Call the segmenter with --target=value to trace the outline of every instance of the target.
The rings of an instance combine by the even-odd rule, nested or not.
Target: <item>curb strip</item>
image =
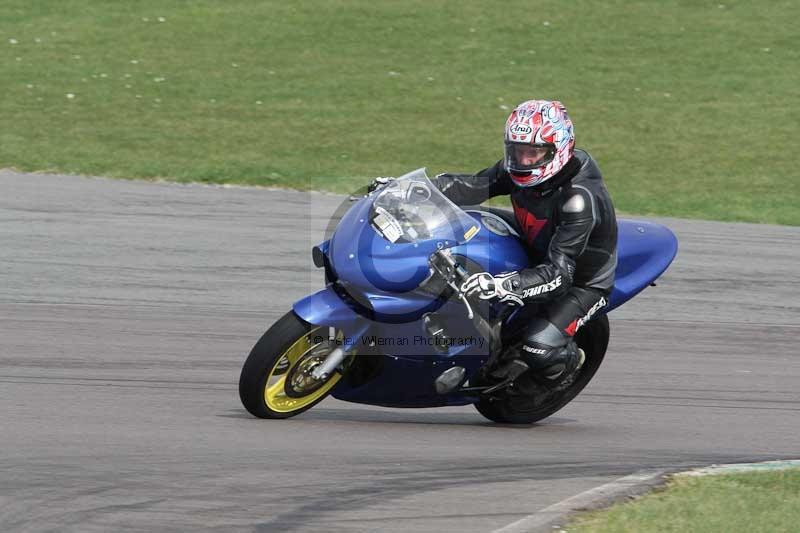
[[[653,487],[663,483],[666,470],[643,470],[586,491],[556,503],[495,531],[492,533],[526,533],[549,532],[559,528],[569,514],[580,511],[604,507],[624,497],[642,494],[648,491]]]

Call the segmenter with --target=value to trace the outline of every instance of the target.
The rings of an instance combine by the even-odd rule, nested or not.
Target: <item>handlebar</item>
[[[467,309],[467,313],[470,320],[474,319],[474,313],[470,302],[460,290],[461,285],[466,281],[469,276],[468,271],[459,263],[453,258],[451,253],[442,249],[438,249],[431,257],[431,267],[441,275]]]

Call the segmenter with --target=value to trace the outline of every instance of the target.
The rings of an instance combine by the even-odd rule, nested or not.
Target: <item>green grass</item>
[[[503,122],[513,104],[532,97],[562,99],[573,117],[579,145],[597,157],[618,207],[623,212],[800,225],[800,182],[794,140],[800,136],[800,85],[796,80],[800,54],[796,37],[800,3],[793,1],[576,1],[309,0],[305,1],[203,0],[133,0],[122,2],[63,0],[4,0],[0,15],[0,167],[111,176],[257,184],[348,192],[374,175],[395,175],[423,165],[431,171],[477,171],[500,158]]]
[[[653,532],[698,533],[713,532],[728,533],[745,532],[749,533],[764,532],[772,533],[797,531],[800,524],[800,469],[696,477],[681,476],[673,478],[666,488],[629,503],[618,505],[607,510],[590,513],[582,516],[563,529],[571,533],[626,533]]]

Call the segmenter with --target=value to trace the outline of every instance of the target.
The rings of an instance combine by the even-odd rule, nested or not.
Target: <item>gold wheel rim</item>
[[[315,365],[308,365],[309,358],[316,357],[323,359],[330,351],[326,341],[322,336],[315,334],[322,328],[315,328],[298,339],[278,358],[267,378],[264,391],[264,397],[267,407],[276,412],[286,413],[302,409],[312,404],[327,394],[341,378],[341,373],[335,372],[318,388],[313,390],[306,395],[299,395],[290,396],[286,394],[287,378],[293,374],[299,364],[303,364],[306,378],[304,383],[311,379],[308,373]],[[314,342],[320,338],[321,342]]]

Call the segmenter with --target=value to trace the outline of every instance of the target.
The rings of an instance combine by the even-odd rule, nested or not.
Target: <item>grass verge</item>
[[[701,476],[674,476],[666,487],[631,502],[579,516],[563,529],[572,533],[671,532],[794,532],[800,523],[800,468],[774,471]]]
[[[800,225],[800,179],[795,151],[789,143],[800,134],[800,86],[794,81],[800,50],[795,44],[800,3],[786,0],[768,2],[671,0],[652,2],[643,0],[507,2],[424,0],[310,0],[303,2],[232,0],[140,0],[110,3],[97,0],[4,0],[0,16],[0,167],[96,175],[269,185],[347,192],[376,175],[396,175],[421,166],[438,171],[478,171],[500,158],[503,121],[515,103],[533,97],[562,99],[573,117],[579,145],[597,157],[618,208],[623,212]]]

